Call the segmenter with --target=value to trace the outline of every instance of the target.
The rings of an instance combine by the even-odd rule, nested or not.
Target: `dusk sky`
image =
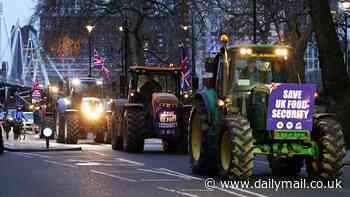
[[[11,26],[16,24],[18,20],[21,26],[22,26],[28,23],[32,14],[33,14],[35,5],[35,0],[0,0],[3,4],[3,18],[1,22],[1,52],[0,57],[3,60],[8,58],[8,50],[6,50],[8,47],[7,36],[6,34],[10,32],[10,30]],[[5,28],[5,22],[7,27]]]

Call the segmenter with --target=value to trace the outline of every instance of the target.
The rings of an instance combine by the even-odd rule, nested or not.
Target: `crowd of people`
[[[2,120],[0,120],[0,127],[1,135],[4,131],[6,140],[9,140],[9,135],[12,130],[13,134],[13,139],[18,141],[25,140],[25,132],[23,127],[24,125],[23,121],[27,121],[27,117],[25,116],[24,115],[23,108],[22,106],[18,106],[15,112],[11,113],[10,114],[8,110],[5,110],[5,113]],[[40,133],[42,120],[44,115],[43,112],[43,107],[37,107],[33,109],[33,118],[32,131],[36,134]]]

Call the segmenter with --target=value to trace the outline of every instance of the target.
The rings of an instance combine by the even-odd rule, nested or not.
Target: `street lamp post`
[[[87,25],[86,28],[88,32],[89,46],[89,75],[87,76],[92,77],[92,53],[91,38],[91,33],[95,27],[91,25]]]
[[[256,5],[257,5],[256,0],[253,0],[253,43],[256,44],[257,42],[257,20]]]

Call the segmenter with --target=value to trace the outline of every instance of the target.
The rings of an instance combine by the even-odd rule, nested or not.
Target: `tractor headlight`
[[[102,104],[101,103],[97,104],[93,104],[88,102],[83,102],[81,108],[82,111],[87,118],[92,119],[96,119],[100,117],[103,112],[104,109]]]
[[[184,93],[183,97],[186,99],[190,98],[189,97],[189,94],[188,93]]]
[[[288,50],[285,48],[279,48],[275,49],[275,55],[277,56],[284,57],[288,57]]]
[[[225,101],[221,99],[217,99],[217,106],[221,108],[225,106]]]

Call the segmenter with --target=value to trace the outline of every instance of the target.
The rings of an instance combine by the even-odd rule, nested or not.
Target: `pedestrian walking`
[[[19,140],[25,139],[25,136],[23,128],[23,119],[27,120],[26,119],[23,113],[23,111],[21,106],[17,107],[17,110],[15,114],[14,125],[13,130],[14,134],[14,138],[15,140]],[[21,138],[22,136],[22,139]]]

